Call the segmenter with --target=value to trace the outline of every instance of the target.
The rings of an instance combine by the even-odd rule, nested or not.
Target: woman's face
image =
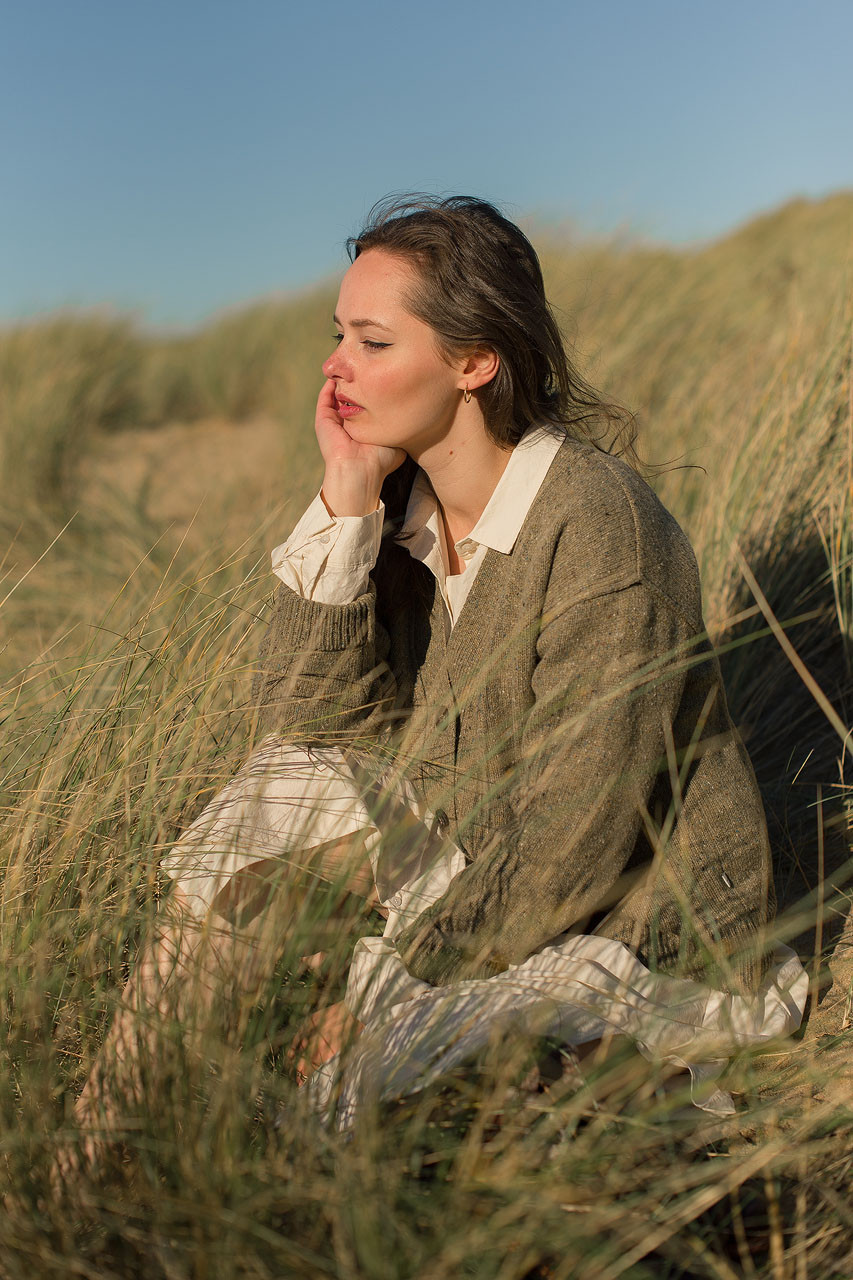
[[[433,329],[408,311],[404,300],[418,279],[414,270],[405,260],[380,250],[370,250],[357,257],[342,281],[335,317],[339,345],[323,365],[323,373],[334,382],[337,408],[348,434],[360,443],[400,447],[415,457],[445,436],[455,420],[464,387],[464,358],[452,364],[440,353]]]

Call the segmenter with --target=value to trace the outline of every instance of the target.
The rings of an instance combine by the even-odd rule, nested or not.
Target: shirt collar
[[[504,554],[511,553],[530,508],[565,437],[564,433],[543,424],[529,427],[511,453],[508,463],[480,518],[466,539],[456,545],[463,556],[466,543],[488,547]],[[416,559],[426,560],[430,554],[440,554],[441,534],[437,500],[425,472],[419,470],[414,481],[398,539],[406,538],[407,548]]]

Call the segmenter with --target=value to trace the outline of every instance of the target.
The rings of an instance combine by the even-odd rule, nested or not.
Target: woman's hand
[[[311,1016],[293,1043],[291,1053],[297,1056],[296,1071],[299,1084],[303,1084],[317,1068],[334,1056],[361,1031],[362,1025],[349,1011],[343,1001],[322,1009]]]
[[[405,451],[398,448],[356,442],[348,433],[336,408],[334,380],[327,379],[318,398],[315,422],[315,430],[326,467],[322,490],[324,500],[331,513],[337,516],[364,515],[376,510],[384,478],[400,466],[406,458]]]

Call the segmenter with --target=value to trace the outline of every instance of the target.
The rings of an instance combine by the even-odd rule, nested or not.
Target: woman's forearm
[[[253,702],[259,709],[259,730],[310,741],[328,742],[374,734],[390,725],[396,694],[396,680],[388,665],[389,637],[376,618],[373,588],[347,605],[325,605],[306,601],[282,585],[262,644],[252,692]]]
[[[368,515],[377,509],[379,502],[384,475],[375,465],[371,467],[350,464],[345,466],[327,462],[321,491],[323,499],[330,514],[339,517],[359,517]]]

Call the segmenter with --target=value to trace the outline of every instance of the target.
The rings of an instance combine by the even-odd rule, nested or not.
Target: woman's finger
[[[330,410],[336,413],[335,404],[335,383],[330,379],[326,379],[321,388],[318,399],[318,407],[322,407]]]

